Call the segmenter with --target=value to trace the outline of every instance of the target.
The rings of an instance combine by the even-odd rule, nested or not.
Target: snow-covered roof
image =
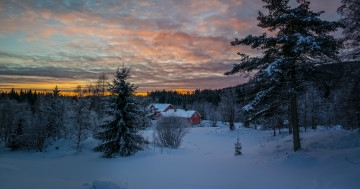
[[[162,115],[165,117],[170,117],[174,116],[174,117],[191,118],[196,112],[199,116],[200,114],[193,110],[189,110],[187,111],[183,109],[175,109],[177,110],[172,109],[165,112],[161,112],[161,116]]]
[[[148,107],[154,106],[154,107],[157,111],[162,112],[166,110],[167,107],[168,109],[168,107],[173,105],[169,104],[152,104]]]

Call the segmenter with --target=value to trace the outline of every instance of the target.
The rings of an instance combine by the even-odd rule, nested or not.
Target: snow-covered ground
[[[77,152],[71,148],[72,144],[68,141],[62,140],[57,141],[47,148],[45,152],[12,152],[7,149],[0,147],[0,189],[7,189],[51,189],[175,189],[230,189],[275,188],[308,189],[312,188],[335,189],[341,188],[352,189],[360,189],[360,131],[346,131],[334,128],[328,129],[320,127],[317,131],[301,132],[302,150],[296,153],[292,152],[292,137],[287,134],[272,136],[272,131],[262,131],[237,126],[236,131],[229,131],[228,127],[219,124],[219,127],[208,127],[209,123],[204,122],[205,127],[190,128],[189,132],[185,137],[180,149],[157,148],[150,144],[147,150],[137,153],[133,156],[125,158],[103,159],[100,153],[96,153],[91,150],[97,143],[93,138],[82,142],[83,152]],[[234,156],[234,144],[238,136],[243,147],[241,156]],[[143,132],[144,136],[151,140],[152,129]]]

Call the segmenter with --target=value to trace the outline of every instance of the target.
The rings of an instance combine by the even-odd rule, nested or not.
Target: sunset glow
[[[133,0],[115,1],[98,1],[78,0],[46,1],[40,0],[22,1],[0,1],[0,90],[4,91],[12,88],[21,89],[51,90],[57,85],[61,91],[70,92],[78,85],[95,84],[100,73],[106,73],[111,76],[118,67],[124,65],[132,68],[130,81],[139,87],[137,92],[144,93],[148,91],[184,89],[191,91],[198,89],[215,89],[234,86],[247,81],[239,76],[224,76],[223,73],[229,70],[239,60],[236,52],[240,51],[252,54],[256,51],[230,46],[230,41],[250,34],[257,35],[264,32],[257,26],[256,15],[261,5],[260,1],[244,0],[209,0],[194,1],[190,0],[150,1]],[[317,0],[311,6],[316,10],[326,10],[324,16],[329,20],[339,19],[336,9],[340,4],[340,0]]]
[[[135,96],[144,96],[144,97],[148,96],[148,93],[134,93]]]
[[[194,94],[194,91],[192,91],[188,89],[177,89],[173,90],[175,91],[179,94],[187,95]]]

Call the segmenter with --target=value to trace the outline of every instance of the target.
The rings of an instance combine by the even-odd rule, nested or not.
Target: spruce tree
[[[242,154],[241,150],[242,148],[242,146],[239,139],[238,137],[234,147],[235,152],[234,153],[235,156],[238,156]]]
[[[360,59],[360,15],[360,1],[358,0],[340,0],[343,4],[339,7],[338,11],[342,16],[341,23],[343,24],[344,28],[343,33],[345,37],[344,38],[345,43],[348,49],[348,54],[351,56],[349,57],[358,60]]]
[[[103,157],[108,158],[114,157],[114,155],[127,156],[133,155],[136,152],[143,149],[143,146],[146,142],[142,136],[137,133],[139,129],[137,118],[138,112],[140,111],[138,107],[134,102],[132,94],[136,88],[133,84],[130,84],[127,80],[129,76],[130,69],[124,67],[117,69],[114,80],[113,80],[112,84],[109,84],[109,90],[112,94],[117,96],[114,98],[112,98],[112,102],[110,105],[114,119],[108,123],[102,126],[103,131],[95,135],[95,138],[100,140],[103,142],[93,150],[103,152]]]
[[[60,91],[57,85],[56,85],[55,89],[53,91],[53,95],[54,97],[58,97],[60,92]]]
[[[244,106],[245,112],[249,113],[253,116],[258,116],[264,113],[268,113],[281,106],[285,103],[289,106],[290,118],[293,134],[294,152],[301,148],[299,132],[299,128],[297,102],[297,96],[301,90],[304,79],[310,71],[314,70],[317,65],[336,60],[341,43],[328,33],[335,31],[340,27],[340,23],[324,21],[319,18],[323,11],[319,12],[312,12],[309,8],[310,2],[305,0],[297,0],[298,5],[293,8],[288,5],[289,0],[262,0],[265,4],[264,8],[268,10],[268,15],[259,12],[257,19],[259,22],[258,26],[268,30],[273,33],[270,37],[265,33],[259,36],[254,36],[250,35],[242,39],[236,39],[230,43],[234,46],[239,45],[251,46],[254,49],[262,50],[264,56],[258,57],[251,57],[241,53],[237,53],[242,56],[241,63],[234,65],[233,69],[225,74],[230,75],[237,73],[257,71],[254,77],[256,93],[252,98],[250,103]],[[276,99],[284,98],[281,102]]]
[[[13,150],[16,150],[20,148],[24,147],[25,144],[24,139],[24,119],[22,118],[21,117],[18,121],[18,122],[15,129],[13,131],[11,135],[10,140],[11,142],[9,147]]]

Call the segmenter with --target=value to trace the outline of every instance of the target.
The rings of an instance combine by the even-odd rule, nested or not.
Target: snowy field
[[[360,189],[360,131],[346,131],[334,128],[328,129],[321,127],[316,131],[301,132],[302,145],[303,149],[295,154],[292,150],[292,137],[287,134],[272,136],[272,131],[262,131],[237,126],[235,131],[229,131],[228,127],[219,124],[219,127],[202,127],[190,128],[189,132],[185,137],[180,149],[157,148],[150,144],[146,150],[137,153],[133,156],[125,158],[103,159],[100,153],[96,153],[90,150],[98,143],[93,139],[88,139],[82,143],[83,152],[78,152],[72,149],[70,141],[60,140],[48,147],[45,152],[12,152],[1,146],[0,151],[0,189],[7,189],[163,189],[240,189],[273,188],[280,189],[284,188],[299,189]],[[234,144],[238,135],[243,147],[241,156],[234,156]],[[152,129],[143,132],[144,136],[151,141]]]

